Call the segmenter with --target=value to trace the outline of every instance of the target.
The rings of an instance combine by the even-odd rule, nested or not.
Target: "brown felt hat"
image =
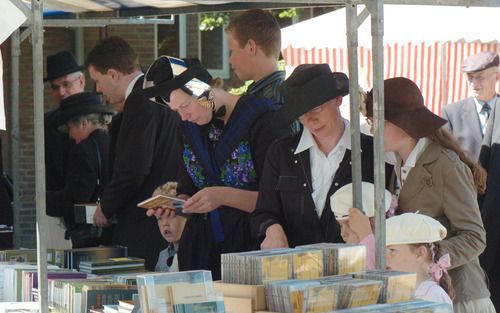
[[[389,121],[402,129],[413,138],[418,139],[431,135],[438,129],[448,122],[447,121],[431,112],[424,104],[423,97],[419,88],[414,82],[406,78],[400,77],[384,80],[384,88],[385,120]],[[367,117],[373,117],[373,95],[372,90],[367,94],[366,105]]]

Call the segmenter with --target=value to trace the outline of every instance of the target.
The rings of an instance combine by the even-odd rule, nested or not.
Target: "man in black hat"
[[[495,106],[499,98],[495,91],[496,85],[500,78],[499,63],[499,57],[497,53],[493,52],[481,52],[465,59],[462,64],[462,71],[466,76],[468,82],[470,97],[455,103],[448,104],[444,107],[443,117],[449,121],[446,126],[460,142],[463,149],[467,151],[477,160],[479,156],[480,149],[482,143],[491,109]]]
[[[85,87],[85,79],[82,71],[83,67],[78,65],[72,54],[68,51],[63,50],[53,55],[47,57],[46,67],[47,75],[44,79],[45,82],[49,82],[52,94],[57,103],[71,95],[78,93],[83,92]],[[45,153],[46,175],[46,190],[58,190],[64,187],[67,159],[72,143],[68,135],[60,132],[54,127],[53,119],[58,109],[56,109],[45,113]]]
[[[142,91],[144,76],[140,69],[137,54],[127,42],[118,37],[109,37],[96,45],[87,56],[86,64],[90,77],[96,83],[96,91],[102,93],[107,102],[113,106],[118,113],[113,119],[110,128],[110,178],[102,194],[101,201],[94,215],[94,225],[102,227],[108,225],[108,219],[115,215],[119,219],[113,230],[113,243],[127,246],[129,255],[144,258],[147,270],[154,270],[159,252],[166,248],[167,244],[160,233],[155,218],[146,216],[146,210],[137,207],[137,204],[150,197],[155,189],[167,181],[176,181],[180,156],[177,152],[177,129],[179,125],[179,118],[175,113],[163,105],[150,101]]]
[[[261,245],[263,249],[287,247],[323,242],[342,242],[340,235],[340,227],[330,207],[330,196],[341,187],[351,182],[351,148],[350,123],[342,117],[339,109],[343,96],[348,94],[348,77],[343,73],[332,73],[327,64],[305,64],[297,67],[291,75],[280,87],[286,101],[278,113],[281,121],[288,125],[298,119],[303,126],[302,131],[278,141],[269,148],[266,159],[260,185],[256,209],[252,216],[251,227],[254,235],[264,239]],[[371,137],[361,134],[362,158],[362,181],[373,182],[373,146]]]

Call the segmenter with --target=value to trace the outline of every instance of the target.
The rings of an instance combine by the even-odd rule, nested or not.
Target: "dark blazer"
[[[449,122],[444,126],[452,132],[454,136],[458,139],[463,149],[470,152],[474,159],[478,160],[481,146],[483,139],[483,135],[481,131],[481,127],[474,99],[471,97],[464,100],[446,105],[443,110],[442,116]]]
[[[97,201],[97,182],[99,167],[97,148],[99,150],[101,161],[101,187],[106,184],[108,172],[107,162],[108,158],[109,142],[108,132],[104,130],[95,130],[88,138],[73,146],[69,154],[67,172],[64,187],[58,190],[48,190],[46,193],[46,211],[47,215],[57,217],[63,217],[67,226],[74,224],[74,212],[73,205],[79,203],[91,203]]]
[[[339,225],[331,211],[329,197],[342,186],[352,182],[351,167],[351,150],[347,150],[336,173],[320,219],[317,214],[311,194],[312,192],[309,150],[304,151],[296,155],[294,153],[301,136],[301,132],[277,141],[270,148],[266,157],[263,174],[260,182],[259,195],[256,208],[251,218],[251,227],[253,235],[264,239],[266,230],[271,225],[277,223],[281,224],[287,236],[288,242],[290,247],[321,242],[342,242]],[[374,169],[373,164],[373,141],[371,137],[361,134],[362,162],[362,181],[373,182]]]
[[[108,183],[102,195],[101,206],[104,214],[108,219],[116,214],[119,223],[114,227],[113,243],[127,246],[129,255],[146,259],[146,269],[153,271],[160,251],[166,248],[168,244],[161,235],[155,218],[146,216],[146,210],[136,207],[138,203],[150,197],[156,187],[168,181],[176,181],[176,175],[178,166],[177,137],[176,133],[179,122],[178,116],[171,110],[146,98],[141,89],[143,78],[137,81],[131,94],[126,99],[123,112],[114,117],[110,130],[111,141],[110,154],[110,167],[112,172]]]
[[[53,125],[55,113],[59,110],[56,109],[45,113],[44,118],[45,167],[46,181],[46,190],[60,190],[65,186],[69,155],[70,151],[74,144],[73,140],[69,138],[68,134],[63,133],[58,131]]]
[[[487,171],[488,175],[486,194],[482,198],[480,209],[486,233],[486,248],[484,252],[480,257],[481,264],[488,276],[490,283],[491,298],[498,310],[500,310],[500,209],[500,127],[500,107],[499,109],[500,101],[497,97],[497,101],[490,113],[490,117],[485,134],[482,148],[480,154],[480,162]]]

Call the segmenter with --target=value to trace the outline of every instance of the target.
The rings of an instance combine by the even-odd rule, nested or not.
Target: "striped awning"
[[[386,5],[384,9],[385,28],[384,35],[384,78],[403,76],[415,81],[422,91],[426,105],[436,114],[440,114],[443,105],[468,97],[467,83],[461,71],[461,63],[464,58],[481,51],[495,51],[500,54],[500,28],[492,25],[498,23],[494,16],[500,15],[500,8],[425,7]],[[283,45],[283,55],[287,64],[293,67],[305,63],[328,63],[334,71],[348,72],[348,60],[346,44],[345,10],[341,9],[315,19],[296,24],[282,29]],[[359,31],[358,63],[359,67],[359,83],[365,89],[372,89],[372,62],[371,37],[369,23],[365,22]],[[481,22],[479,23],[463,23],[467,20]],[[446,11],[442,19],[435,19]],[[407,21],[403,23],[400,17],[406,17]]]

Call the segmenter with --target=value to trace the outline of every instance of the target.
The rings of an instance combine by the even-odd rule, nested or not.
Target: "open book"
[[[181,211],[184,206],[185,200],[178,198],[170,196],[162,195],[156,195],[139,203],[138,206],[139,207],[147,209],[155,209],[159,207],[166,207],[175,209],[176,213],[178,212],[176,211]]]

